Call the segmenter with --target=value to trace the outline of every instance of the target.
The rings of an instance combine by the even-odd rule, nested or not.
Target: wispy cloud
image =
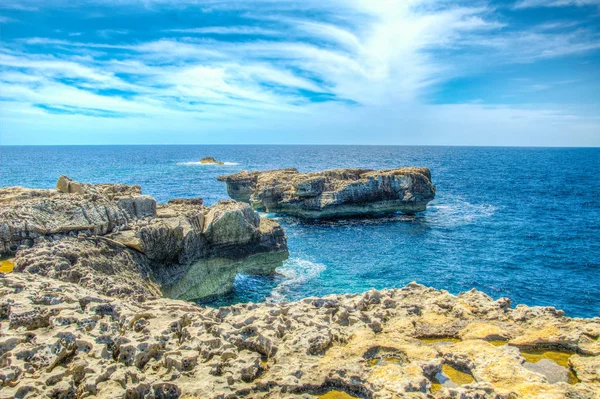
[[[12,22],[16,22],[16,20],[15,19],[4,16],[0,16],[0,24],[4,24]]]
[[[105,38],[109,38],[116,35],[125,35],[129,33],[129,30],[121,29],[101,29],[96,32],[98,36]]]
[[[165,31],[171,32],[201,34],[230,35],[275,35],[281,32],[275,30],[267,29],[255,26],[211,26],[211,27],[176,29],[169,29]]]
[[[533,8],[546,7],[562,7],[575,6],[579,7],[586,6],[600,6],[600,0],[519,0],[515,5],[515,9]]]
[[[139,12],[140,7],[159,14],[162,8],[189,7],[189,11],[201,12],[221,22],[208,25],[195,26],[196,18],[185,19],[181,24],[167,20],[164,25],[151,30],[119,21],[119,26],[104,27],[58,35],[18,36],[4,43],[0,50],[0,90],[5,109],[10,109],[9,127],[41,113],[54,122],[71,128],[84,119],[111,119],[110,123],[132,128],[134,120],[140,128],[161,120],[176,120],[181,129],[187,131],[203,126],[218,130],[233,126],[246,131],[253,127],[296,125],[310,127],[314,124],[339,130],[354,131],[345,121],[354,119],[354,125],[369,130],[365,122],[356,121],[357,114],[369,121],[381,120],[394,124],[407,120],[414,129],[418,119],[397,113],[425,113],[459,125],[449,110],[478,113],[473,119],[483,123],[485,115],[495,120],[514,112],[529,121],[541,119],[553,124],[562,123],[571,112],[535,108],[519,111],[515,106],[474,104],[471,98],[464,104],[444,107],[427,103],[430,93],[447,81],[507,65],[537,62],[593,52],[600,49],[599,32],[573,20],[543,21],[516,27],[492,5],[484,2],[475,4],[446,2],[436,3],[430,0],[386,1],[274,1],[269,0],[172,2],[166,0],[130,1],[118,2],[122,12]],[[70,7],[68,2],[39,3],[23,2],[24,8],[49,7]],[[533,81],[528,84],[529,92],[548,91],[553,84]],[[223,18],[223,14],[235,16],[234,21]],[[269,13],[259,12],[261,7],[268,7]],[[519,3],[518,8],[531,7]]]

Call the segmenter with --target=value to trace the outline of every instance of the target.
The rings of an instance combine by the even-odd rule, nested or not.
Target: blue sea
[[[224,183],[216,181],[217,176],[241,171],[294,167],[304,172],[344,167],[389,168],[404,166],[423,166],[431,168],[437,195],[426,211],[414,217],[399,214],[379,218],[330,221],[306,221],[280,215],[265,215],[279,220],[287,233],[290,256],[276,276],[262,277],[239,275],[232,294],[213,302],[213,306],[247,301],[288,300],[338,293],[354,293],[372,289],[401,287],[412,281],[455,293],[476,288],[495,298],[510,297],[517,304],[556,306],[568,315],[585,317],[600,316],[600,149],[554,148],[409,147],[399,146],[190,146],[112,146],[0,147],[0,185],[18,185],[40,188],[53,188],[59,175],[66,174],[77,180],[96,183],[117,182],[142,185],[143,191],[164,202],[173,197],[203,197],[208,205],[228,197]],[[206,155],[224,161],[226,165],[199,165],[198,160]]]

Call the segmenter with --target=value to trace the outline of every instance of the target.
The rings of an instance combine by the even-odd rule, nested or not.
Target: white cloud
[[[210,27],[179,29],[169,29],[168,32],[189,33],[206,34],[229,35],[274,35],[278,34],[278,31],[254,26],[212,26]]]
[[[262,25],[213,26],[159,31],[161,36],[143,40],[131,30],[101,30],[91,42],[36,37],[18,41],[0,51],[0,90],[9,110],[4,106],[3,118],[9,113],[8,129],[17,129],[20,120],[26,126],[32,126],[31,115],[45,115],[42,119],[68,130],[89,129],[90,121],[105,116],[118,115],[123,117],[106,123],[135,129],[177,128],[189,135],[196,131],[253,131],[320,129],[328,138],[345,131],[348,136],[344,142],[351,142],[362,134],[380,129],[388,133],[399,127],[406,133],[393,142],[422,137],[424,143],[437,143],[476,144],[452,129],[466,129],[471,135],[487,123],[494,123],[492,130],[500,135],[500,127],[524,134],[526,128],[551,131],[573,124],[573,129],[583,132],[594,123],[561,111],[559,107],[547,109],[522,109],[516,106],[471,104],[453,105],[425,105],[424,97],[439,83],[487,66],[540,60],[588,52],[600,48],[597,35],[584,29],[568,30],[576,25],[538,26],[510,30],[493,8],[480,4],[470,7],[449,2],[436,3],[429,0],[378,1],[367,0],[306,2],[257,0],[241,2],[199,1],[200,6],[215,9],[242,10],[246,19],[253,18]],[[310,7],[320,10],[322,18],[315,19],[292,11]],[[258,5],[268,3],[273,16],[253,15]],[[548,90],[546,83],[532,82],[529,91]],[[242,41],[228,41],[226,35],[245,35]],[[149,8],[164,5],[164,1],[148,1]],[[44,48],[45,55],[26,50]],[[496,139],[482,135],[482,144]],[[318,103],[315,99],[338,100]],[[315,142],[325,139],[309,135]],[[109,39],[122,34],[115,43]]]
[[[121,29],[104,29],[96,31],[97,35],[104,38],[109,38],[113,36],[120,35],[126,35],[130,33],[130,31],[129,30]]]
[[[600,0],[519,0],[515,5],[515,9],[535,8],[546,7],[560,7],[575,6],[579,7],[586,6],[600,6]]]

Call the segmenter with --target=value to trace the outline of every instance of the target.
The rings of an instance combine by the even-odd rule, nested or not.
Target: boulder
[[[228,193],[234,200],[246,202],[256,209],[268,212],[274,212],[309,218],[323,218],[364,216],[398,211],[409,214],[424,211],[427,204],[435,197],[435,187],[431,182],[431,175],[428,168],[402,168],[376,171],[365,169],[340,169],[309,173],[301,173],[294,169],[285,169],[260,172],[242,172],[217,178],[226,183]]]
[[[257,238],[259,234],[258,228],[260,223],[260,218],[256,212],[248,205],[234,201],[220,201],[217,205],[213,206],[207,214],[203,233],[210,243],[214,245],[228,245],[234,243],[247,243]]]

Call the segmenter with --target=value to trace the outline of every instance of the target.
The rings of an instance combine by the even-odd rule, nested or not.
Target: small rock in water
[[[223,162],[218,161],[213,157],[204,157],[206,158],[202,158],[200,161],[201,164],[215,164],[222,165],[225,163]]]

